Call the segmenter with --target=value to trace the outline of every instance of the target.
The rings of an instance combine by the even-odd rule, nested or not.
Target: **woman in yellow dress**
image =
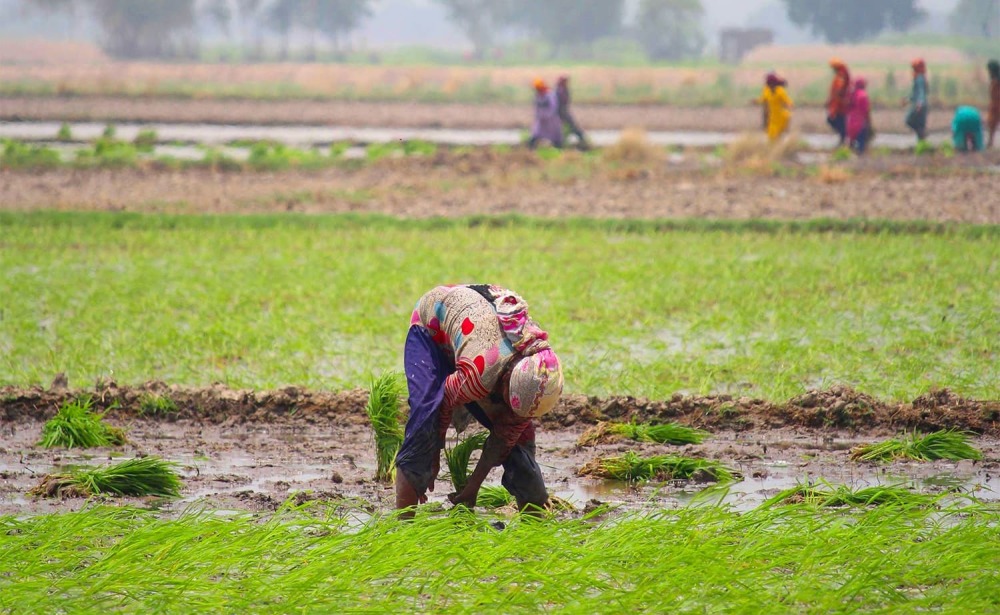
[[[754,103],[763,105],[766,109],[767,119],[766,128],[768,136],[772,142],[778,140],[787,129],[790,122],[793,103],[785,88],[783,80],[776,73],[768,73],[766,80],[766,85],[760,97]]]

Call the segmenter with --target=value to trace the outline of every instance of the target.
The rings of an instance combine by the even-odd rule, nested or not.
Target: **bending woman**
[[[520,509],[546,506],[549,496],[535,458],[534,427],[531,420],[547,413],[556,405],[564,385],[559,359],[549,346],[548,334],[529,318],[527,303],[513,291],[492,285],[439,286],[422,296],[414,310],[404,352],[410,411],[403,444],[396,458],[396,507],[403,509],[426,501],[426,491],[432,491],[440,466],[440,455],[454,411],[463,406],[490,432],[478,463],[463,491],[449,495],[451,503],[474,507],[481,487],[493,467],[504,466],[502,483],[515,498]]]

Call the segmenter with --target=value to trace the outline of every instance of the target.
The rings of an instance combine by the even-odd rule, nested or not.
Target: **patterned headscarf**
[[[564,382],[560,363],[557,356],[549,347],[532,355],[524,357],[512,368],[509,384],[508,402],[512,410],[516,415],[527,418],[537,418],[552,410],[560,398]]]
[[[495,296],[494,304],[499,322],[505,336],[516,352],[524,356],[529,356],[549,348],[548,334],[537,325],[528,315],[528,305],[526,301],[514,292],[497,286],[491,286],[490,291]]]

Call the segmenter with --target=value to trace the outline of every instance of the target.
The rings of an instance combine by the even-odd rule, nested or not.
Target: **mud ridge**
[[[933,390],[908,403],[887,402],[844,386],[808,392],[782,403],[728,395],[690,396],[676,394],[666,401],[624,396],[599,397],[567,394],[556,409],[540,421],[546,428],[568,428],[577,424],[592,425],[602,421],[672,421],[707,430],[758,431],[791,427],[815,430],[844,430],[869,433],[954,428],[991,436],[1000,436],[1000,400],[968,400],[946,389]],[[289,387],[268,391],[230,388],[220,383],[205,387],[184,387],[153,381],[137,386],[120,385],[112,381],[99,382],[91,388],[69,389],[58,378],[51,388],[0,386],[0,423],[42,422],[53,416],[61,405],[80,396],[91,396],[96,409],[108,412],[108,417],[139,417],[170,422],[181,420],[222,425],[282,422],[360,424],[368,422],[364,410],[368,393],[363,389],[335,392]],[[144,411],[155,398],[168,398],[177,409],[172,411]]]

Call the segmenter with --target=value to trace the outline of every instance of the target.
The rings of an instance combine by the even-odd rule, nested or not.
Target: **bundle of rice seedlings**
[[[52,474],[45,476],[40,484],[31,490],[30,494],[45,497],[88,497],[100,495],[123,496],[148,496],[179,497],[182,484],[174,469],[177,464],[154,457],[144,457],[129,460],[113,465],[96,468],[79,468],[66,473]]]
[[[501,508],[509,505],[514,502],[514,498],[504,486],[485,486],[480,489],[477,500],[477,506],[485,508]]]
[[[87,448],[123,445],[127,441],[123,430],[106,424],[103,420],[104,414],[93,411],[93,401],[91,397],[85,396],[64,404],[53,418],[44,424],[39,445],[46,448],[62,447],[69,448]]]
[[[921,436],[915,433],[902,437],[859,447],[852,451],[851,458],[858,461],[892,461],[898,459],[907,459],[919,461],[948,460],[983,460],[982,452],[969,443],[970,434],[956,430],[943,430]]]
[[[660,161],[665,158],[665,151],[649,142],[646,132],[642,128],[627,127],[622,132],[617,142],[603,151],[602,158],[608,161],[631,163],[643,163]]]
[[[445,455],[453,486],[456,492],[462,491],[467,484],[470,472],[469,465],[472,452],[482,449],[489,435],[487,431],[480,431],[464,439],[453,447],[446,448]]]
[[[611,442],[621,438],[630,439],[635,441],[677,445],[692,444],[700,444],[710,433],[675,423],[668,423],[655,425],[646,423],[617,423],[601,422],[584,433],[578,441],[578,445],[585,446]]]
[[[395,372],[387,372],[372,380],[366,410],[374,432],[377,466],[375,480],[390,482],[394,477],[394,462],[405,435],[401,405],[403,390],[403,384]]]
[[[716,461],[704,459],[670,455],[662,456],[642,457],[631,451],[619,456],[596,459],[583,467],[579,473],[582,475],[633,482],[648,480],[670,480],[675,479],[686,480],[695,479],[701,481],[729,482],[741,478],[738,473]]]
[[[139,414],[144,415],[163,415],[173,413],[178,410],[176,403],[170,397],[163,395],[148,393],[142,396],[139,401]]]
[[[845,485],[834,487],[825,481],[815,484],[801,484],[783,491],[764,502],[762,506],[782,505],[804,503],[824,507],[851,507],[897,505],[906,506],[928,506],[936,502],[941,496],[920,493],[902,485],[891,485],[870,487],[854,490]]]

